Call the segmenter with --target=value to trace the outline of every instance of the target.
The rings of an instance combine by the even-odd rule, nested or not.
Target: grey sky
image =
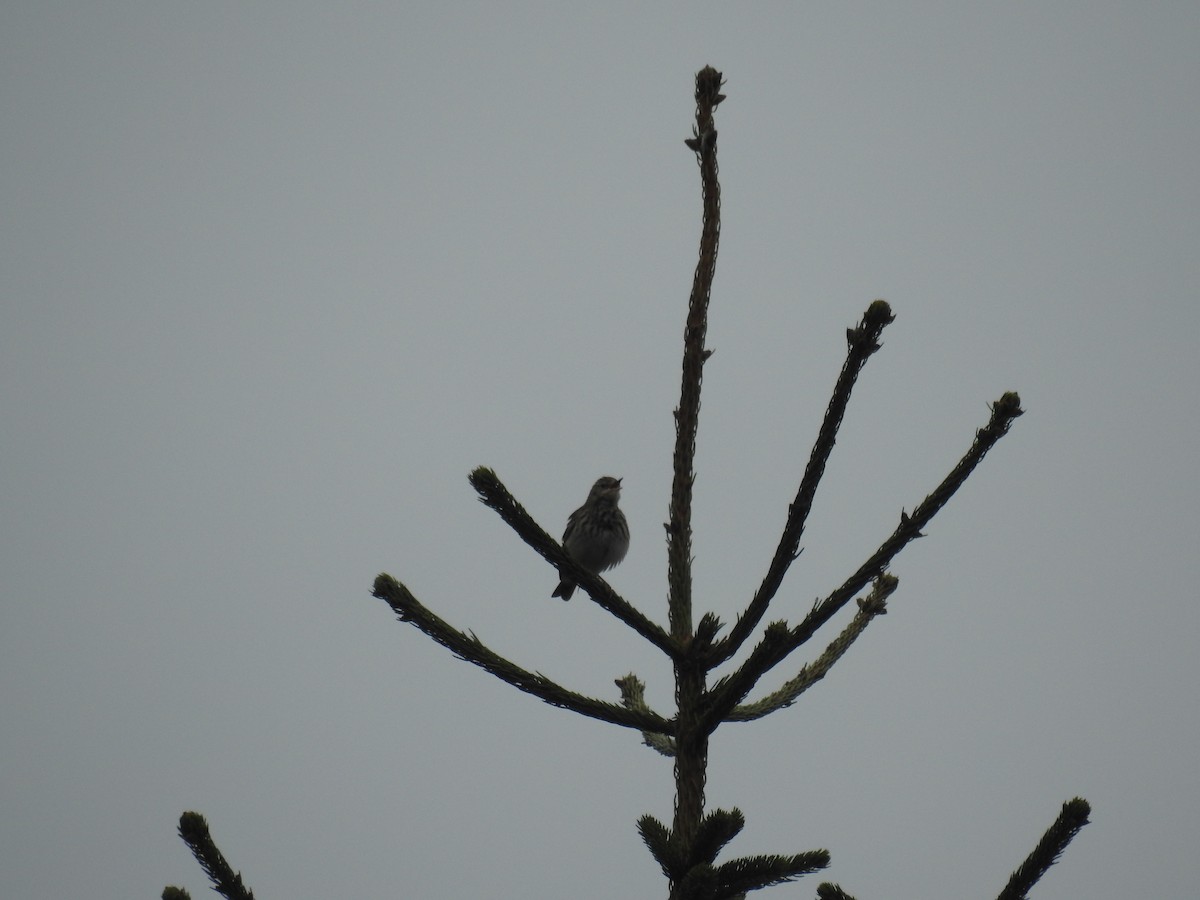
[[[878,296],[898,313],[860,382],[794,568],[770,615],[794,621],[848,574],[952,467],[1003,390],[1018,389],[1028,411],[930,530],[893,568],[901,583],[890,610],[797,708],[715,735],[709,805],[740,806],[749,821],[732,854],[830,849],[828,878],[866,899],[993,896],[1070,796],[1088,797],[1094,819],[1039,888],[1038,898],[1194,895],[1200,880],[1196,446],[1200,8],[1193,3],[466,5],[9,3],[0,12],[0,394],[3,418],[0,663],[0,897],[153,897],[169,882],[205,896],[205,879],[173,832],[180,811],[198,809],[259,897],[662,897],[664,882],[633,828],[639,814],[670,815],[670,765],[628,732],[549,708],[451,657],[368,596],[376,572],[390,571],[438,613],[517,661],[583,691],[615,700],[612,678],[636,670],[661,710],[671,702],[670,670],[652,649],[585,600],[551,601],[555,574],[474,498],[465,475],[486,463],[553,533],[599,474],[623,475],[633,548],[609,581],[649,615],[665,620],[665,519],[683,317],[698,238],[699,176],[688,150],[693,73],[707,63],[726,73],[728,101],[718,111],[724,215],[699,442],[695,541],[697,604],[731,621],[763,576],[844,352],[844,332]],[[771,895],[811,898],[817,878]]]

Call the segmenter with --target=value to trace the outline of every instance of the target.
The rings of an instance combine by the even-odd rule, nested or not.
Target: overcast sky
[[[449,655],[368,593],[380,570],[403,580],[428,607],[512,659],[578,690],[615,701],[614,677],[637,671],[658,711],[670,714],[671,672],[660,654],[586,599],[551,600],[556,574],[475,498],[465,476],[487,464],[554,535],[599,474],[623,476],[633,547],[609,582],[648,615],[665,623],[667,498],[683,321],[699,237],[699,174],[689,150],[694,72],[709,63],[726,73],[728,101],[717,112],[724,211],[696,469],[695,602],[731,623],[763,576],[844,354],[844,332],[878,296],[898,315],[862,376],[793,568],[768,617],[794,622],[846,577],[955,464],[1003,391],[1019,390],[1027,411],[921,540],[894,563],[900,591],[843,661],[794,708],[714,735],[708,804],[741,807],[749,823],[729,855],[829,849],[831,869],[769,895],[811,898],[819,880],[834,880],[863,900],[995,896],[1069,797],[1086,796],[1095,814],[1036,897],[1194,897],[1200,878],[1197,405],[1200,261],[1200,6],[1192,2],[662,4],[132,3],[7,2],[0,13],[0,398],[3,426],[0,659],[0,895],[6,898],[156,897],[166,883],[208,896],[205,877],[173,832],[182,810],[206,814],[219,844],[260,898],[663,897],[666,884],[634,830],[640,814],[671,817],[671,766],[630,732],[549,707]],[[819,651],[833,633],[777,672],[771,689]]]

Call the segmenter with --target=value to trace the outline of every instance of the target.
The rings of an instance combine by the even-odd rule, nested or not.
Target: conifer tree
[[[616,679],[618,702],[580,694],[495,653],[473,634],[456,629],[421,603],[400,581],[385,573],[376,577],[372,594],[388,603],[397,616],[465,660],[556,707],[640,732],[645,745],[674,760],[674,815],[669,825],[645,814],[637,822],[638,832],[668,881],[668,900],[725,900],[822,870],[830,861],[824,849],[719,859],[722,850],[745,826],[739,808],[706,810],[705,791],[709,739],[724,722],[755,720],[787,708],[828,672],[876,617],[887,613],[887,600],[900,584],[888,566],[940,511],[1022,413],[1018,394],[1005,391],[990,407],[990,418],[976,433],[958,464],[910,511],[901,511],[895,529],[855,571],[821,600],[795,625],[779,619],[758,630],[799,549],[812,504],[859,373],[880,346],[881,333],[895,319],[888,303],[874,300],[854,327],[848,328],[846,357],[788,514],[781,538],[759,588],[729,629],[709,611],[695,621],[691,561],[693,473],[703,368],[713,352],[705,344],[708,310],[720,236],[720,193],[714,113],[724,98],[722,73],[707,66],[695,76],[695,122],[686,146],[694,153],[701,175],[703,214],[699,253],[685,322],[680,401],[674,413],[676,432],[669,517],[666,527],[669,590],[666,627],[617,594],[601,576],[580,566],[529,514],[490,468],[479,467],[468,476],[481,502],[498,514],[531,548],[602,608],[668,657],[675,673],[675,709],[668,714],[649,707],[643,683],[635,673]],[[1089,803],[1076,797],[1064,804],[1058,817],[998,895],[999,900],[1023,899],[1089,819]],[[181,817],[180,832],[220,893],[230,900],[253,898],[216,848],[202,816],[190,811]],[[850,622],[777,690],[751,700],[759,681],[779,664],[791,661],[852,600],[857,609]],[[838,884],[822,883],[815,889],[819,900],[853,900]],[[734,671],[710,682],[712,670],[732,659]],[[187,898],[186,890],[168,886],[162,897]]]

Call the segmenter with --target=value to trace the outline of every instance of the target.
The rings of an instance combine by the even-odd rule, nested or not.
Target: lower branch
[[[738,892],[742,893],[792,881],[800,876],[813,873],[828,866],[830,862],[829,852],[822,849],[789,856],[759,856],[736,859],[715,867],[716,879],[723,896],[732,896]]]
[[[647,710],[633,710],[570,691],[541,674],[524,670],[493,651],[472,634],[466,634],[455,629],[424,607],[405,586],[387,574],[379,574],[374,584],[373,595],[386,601],[403,621],[409,621],[437,642],[448,648],[461,658],[478,666],[521,690],[536,696],[551,705],[570,710],[589,717],[644,731],[669,734],[675,730],[671,722]]]

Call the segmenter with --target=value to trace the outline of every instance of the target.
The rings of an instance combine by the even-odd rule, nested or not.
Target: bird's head
[[[591,489],[589,496],[589,500],[597,499],[601,498],[615,502],[620,497],[621,485],[622,479],[609,476],[602,476],[596,481]]]

